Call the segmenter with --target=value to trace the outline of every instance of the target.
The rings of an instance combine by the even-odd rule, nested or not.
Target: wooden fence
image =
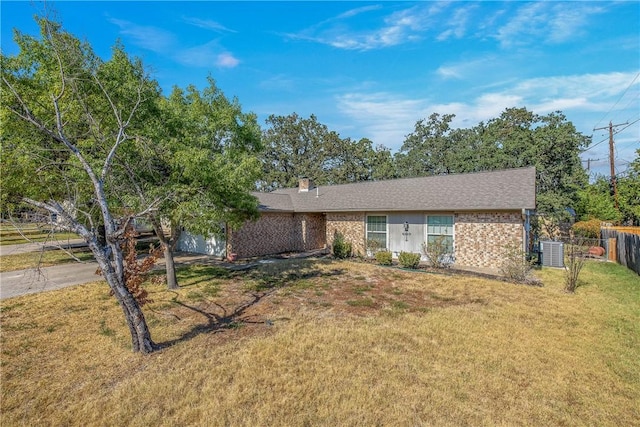
[[[601,237],[610,259],[615,261],[640,274],[640,227],[613,227],[611,228],[601,228]]]

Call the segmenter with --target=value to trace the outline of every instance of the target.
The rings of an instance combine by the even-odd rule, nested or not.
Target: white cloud
[[[230,53],[222,50],[216,41],[212,41],[202,45],[180,50],[174,56],[175,60],[185,66],[206,68],[214,66],[221,68],[234,68],[241,62]]]
[[[187,48],[181,47],[179,42],[172,33],[156,27],[138,25],[132,22],[111,18],[109,21],[120,28],[120,33],[128,38],[136,45],[142,48],[158,53],[162,54],[183,65],[191,67],[203,67],[203,68],[215,66],[221,68],[234,68],[241,62],[231,54],[219,46],[218,42],[214,40],[202,45]],[[210,21],[201,21],[202,25],[216,26]]]
[[[236,33],[236,31],[228,28],[217,22],[212,20],[204,19],[193,17],[184,17],[183,20],[187,23],[194,26],[205,29],[210,30],[221,33],[227,32]]]
[[[443,41],[452,38],[460,39],[465,35],[468,29],[471,12],[478,7],[474,5],[469,7],[461,7],[455,10],[452,17],[446,21],[447,29],[439,34],[436,38],[439,41]]]
[[[112,18],[109,21],[120,28],[120,33],[130,39],[135,45],[154,52],[163,53],[172,48],[176,43],[175,37],[172,33],[156,27],[139,25],[128,21]]]
[[[499,90],[487,91],[470,98],[442,103],[433,103],[430,99],[409,97],[387,92],[350,92],[337,97],[337,109],[363,130],[365,134],[359,137],[368,137],[376,143],[383,144],[395,150],[400,148],[406,135],[412,131],[416,122],[434,113],[457,115],[451,125],[455,127],[466,128],[499,116],[506,108],[523,107],[538,114],[546,114],[560,110],[575,124],[578,130],[588,135],[596,120],[592,118],[604,114],[629,85],[636,73],[608,73],[550,77],[530,79],[503,87]],[[633,99],[634,94],[629,95],[630,91],[635,91],[636,96],[640,89],[640,80],[627,93],[629,99]]]
[[[551,43],[562,43],[578,37],[588,31],[589,21],[590,16],[602,13],[603,9],[588,3],[576,2],[557,3],[553,2],[535,2],[526,4],[518,9],[513,18],[498,29],[495,38],[500,42],[501,46],[506,48],[540,42]]]
[[[365,6],[349,10],[337,16],[335,19],[343,19],[353,17],[363,13],[379,9],[383,6],[379,5],[371,5],[369,6]]]
[[[374,29],[366,30],[355,30],[348,25],[347,21],[354,16],[380,9],[380,6],[367,6],[350,10],[335,17],[319,23],[296,34],[288,34],[288,38],[306,40],[329,45],[337,48],[351,50],[365,50],[378,49],[398,45],[419,39],[421,34],[428,25],[429,9],[422,6],[416,6],[391,13],[383,18]]]
[[[217,56],[217,60],[216,63],[218,67],[225,68],[234,68],[241,62],[230,53],[226,52],[223,52]]]
[[[376,144],[383,144],[392,149],[398,149],[404,140],[405,136],[411,132],[416,121],[424,116],[425,101],[421,100],[404,99],[391,93],[377,92],[379,93],[350,93],[342,95],[337,98],[337,106],[339,110],[365,129],[366,134],[357,136],[370,138]]]
[[[494,69],[500,67],[501,59],[491,55],[487,56],[473,60],[468,60],[456,63],[443,65],[436,70],[436,74],[445,79],[466,79],[470,77],[475,77],[483,73],[486,73],[487,68]]]

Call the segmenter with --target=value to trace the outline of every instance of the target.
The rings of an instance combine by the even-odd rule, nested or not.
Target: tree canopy
[[[587,184],[587,176],[581,164],[579,156],[580,151],[588,146],[590,139],[578,132],[562,113],[557,112],[542,116],[533,113],[524,108],[511,108],[504,111],[501,116],[469,129],[452,129],[450,125],[455,115],[432,114],[429,119],[418,121],[413,132],[407,136],[403,145],[395,157],[398,175],[405,177],[472,172],[520,167],[535,166],[537,173],[537,203],[539,212],[561,219],[566,219],[569,215],[566,208],[575,206],[577,202],[577,191]]]
[[[373,142],[365,138],[355,141],[348,138],[341,138],[337,132],[329,130],[327,126],[318,122],[317,118],[313,115],[306,119],[294,113],[288,116],[270,116],[266,121],[268,128],[263,131],[263,140],[265,147],[261,157],[263,171],[258,186],[261,191],[268,191],[278,188],[296,186],[300,177],[309,177],[318,185],[329,185],[388,178],[393,175],[392,157],[390,151],[383,146],[373,147]]]
[[[167,281],[170,288],[177,288],[177,283],[172,252],[183,228],[206,236],[222,232],[225,225],[238,226],[245,220],[258,217],[257,199],[250,194],[260,173],[260,164],[256,154],[261,148],[260,131],[255,114],[243,112],[237,99],[229,100],[216,85],[213,79],[209,77],[209,86],[202,91],[191,85],[184,90],[175,88],[169,97],[160,100],[159,117],[161,121],[149,133],[153,148],[128,157],[128,161],[150,166],[144,174],[139,174],[140,200],[161,196],[162,200],[158,209],[148,215],[163,246],[167,270]],[[171,236],[166,236],[162,231],[161,221],[170,224]],[[148,196],[144,197],[144,188],[149,188]]]
[[[95,55],[90,46],[67,32],[57,23],[44,18],[37,18],[41,31],[39,38],[15,32],[15,39],[20,49],[16,56],[2,56],[1,127],[0,131],[2,179],[0,194],[4,213],[25,205],[49,211],[86,241],[114,295],[122,308],[131,333],[134,351],[149,352],[155,348],[140,305],[145,302],[136,300],[128,281],[123,250],[128,224],[136,217],[150,218],[156,224],[161,219],[168,220],[176,231],[185,224],[200,232],[215,230],[222,220],[236,224],[257,214],[257,200],[248,193],[253,188],[260,168],[255,154],[260,148],[260,134],[255,115],[243,113],[237,100],[229,101],[211,79],[207,88],[201,92],[191,86],[185,91],[176,88],[169,98],[163,97],[156,81],[147,74],[140,60],[129,57],[121,44],[115,44],[109,61]]]
[[[577,212],[580,220],[597,219],[610,222],[636,226],[640,225],[640,149],[637,149],[635,158],[624,172],[617,176],[617,208],[610,177],[598,176],[593,183],[579,190],[579,202]]]

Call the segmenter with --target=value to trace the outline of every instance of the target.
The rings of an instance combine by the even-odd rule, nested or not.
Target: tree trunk
[[[132,350],[135,352],[150,353],[156,349],[156,344],[152,341],[150,332],[141,307],[126,287],[124,281],[124,277],[119,277],[103,251],[98,246],[89,244],[107,282],[114,294],[124,313],[126,322],[131,334],[132,340]],[[118,254],[112,254],[114,257]]]
[[[174,246],[177,241],[177,236],[180,236],[173,230],[176,229],[175,225],[171,224],[171,236],[168,240],[162,228],[161,222],[155,217],[151,217],[151,223],[159,240],[162,247],[165,261],[165,265],[167,285],[168,289],[179,289],[173,255]]]
[[[166,275],[167,285],[168,289],[179,289],[176,273],[172,247],[170,244],[162,243],[165,261]]]

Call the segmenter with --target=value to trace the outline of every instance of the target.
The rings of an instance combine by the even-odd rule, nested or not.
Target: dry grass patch
[[[46,267],[78,261],[65,251],[59,250],[52,250],[32,252],[11,255],[7,255],[0,257],[0,272],[21,270],[26,269],[40,267]],[[87,249],[73,249],[68,251],[81,261],[89,261],[93,260],[93,255]]]
[[[576,295],[563,293],[562,271],[545,270],[541,274],[546,287],[534,288],[476,278],[405,272],[350,262],[294,261],[236,274],[214,267],[191,267],[180,271],[182,288],[174,293],[152,286],[153,303],[145,309],[155,340],[168,346],[151,356],[132,355],[119,308],[103,282],[2,301],[2,334],[2,425],[392,425],[638,425],[640,392],[640,306],[637,276],[614,264],[588,264],[584,271],[583,282]],[[348,302],[367,299],[370,303],[359,305]]]
[[[79,238],[77,234],[68,232],[54,231],[49,224],[18,224],[4,223],[0,225],[0,245],[8,245],[35,242],[47,242],[49,241],[53,243],[64,242],[65,240]]]

